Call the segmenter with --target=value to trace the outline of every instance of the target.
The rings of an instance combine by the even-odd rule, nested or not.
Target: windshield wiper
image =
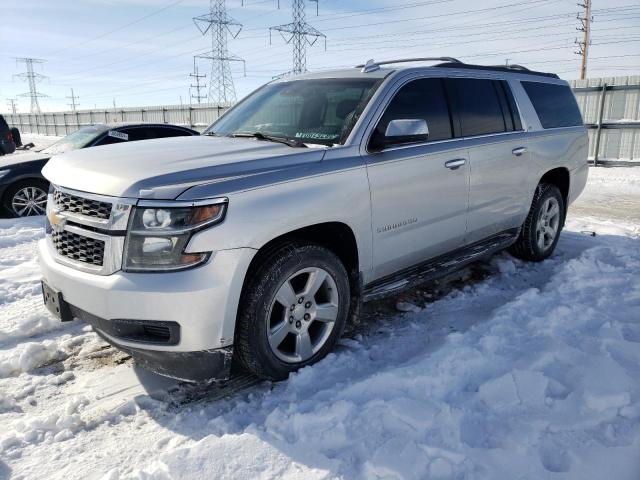
[[[302,148],[306,148],[305,144],[297,140],[281,137],[269,135],[264,134],[260,132],[254,132],[250,133],[235,133],[228,136],[235,138],[256,138],[256,139],[274,142],[281,143],[287,145],[291,147]]]

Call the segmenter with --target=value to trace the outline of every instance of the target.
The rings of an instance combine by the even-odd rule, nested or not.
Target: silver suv
[[[324,357],[335,345],[350,317],[358,314],[360,303],[394,294],[506,248],[519,258],[538,262],[551,255],[559,239],[568,206],[582,191],[587,179],[587,133],[570,87],[555,75],[530,71],[523,67],[490,67],[464,64],[452,58],[426,59],[443,63],[428,67],[391,68],[404,61],[368,62],[358,68],[281,78],[262,87],[224,114],[202,136],[154,140],[67,153],[52,159],[42,172],[52,184],[47,207],[47,236],[39,243],[46,306],[64,322],[77,318],[89,323],[99,335],[157,373],[192,381],[227,378],[233,363],[264,378],[279,379]]]

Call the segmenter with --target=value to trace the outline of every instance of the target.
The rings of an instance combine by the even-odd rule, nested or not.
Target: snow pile
[[[323,361],[278,384],[243,379],[234,389],[197,390],[143,372],[101,341],[82,323],[59,324],[48,315],[41,303],[34,242],[42,235],[37,221],[0,220],[0,477],[126,480],[208,479],[212,478],[359,479],[381,478],[424,479],[542,479],[551,478],[637,480],[640,476],[640,225],[629,202],[640,212],[640,196],[627,181],[620,210],[615,197],[591,197],[573,209],[555,255],[541,264],[524,263],[504,253],[459,275],[465,281],[441,282],[436,299],[415,292],[369,308],[357,330]],[[598,170],[592,194],[612,192],[624,176],[618,170]]]
[[[614,238],[586,249],[575,258],[565,258],[569,251],[542,265],[524,264],[502,254],[495,262],[503,272],[480,284],[453,293],[430,307],[429,313],[409,314],[395,329],[392,339],[386,336],[359,344],[330,356],[319,365],[304,370],[273,390],[219,416],[211,416],[209,429],[215,432],[192,444],[169,451],[144,469],[119,478],[113,470],[106,478],[166,479],[191,478],[394,478],[523,478],[545,478],[554,473],[571,473],[573,478],[638,478],[640,438],[640,288],[640,241]]]
[[[23,372],[27,372],[55,361],[63,360],[68,354],[61,349],[58,343],[50,340],[39,343],[33,342],[25,343],[7,353],[0,353],[0,378],[17,375]]]

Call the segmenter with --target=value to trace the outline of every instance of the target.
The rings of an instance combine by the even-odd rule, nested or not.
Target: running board
[[[447,275],[477,260],[491,255],[508,247],[515,242],[519,234],[519,229],[512,229],[493,236],[487,239],[462,248],[455,251],[409,268],[376,281],[364,287],[363,294],[363,301],[365,302],[377,300],[388,296],[393,295],[440,277]]]

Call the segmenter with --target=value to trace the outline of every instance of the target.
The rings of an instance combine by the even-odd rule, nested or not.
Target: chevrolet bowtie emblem
[[[63,231],[66,223],[66,218],[60,214],[60,210],[54,209],[49,212],[47,216],[50,224],[53,230],[59,233]]]

